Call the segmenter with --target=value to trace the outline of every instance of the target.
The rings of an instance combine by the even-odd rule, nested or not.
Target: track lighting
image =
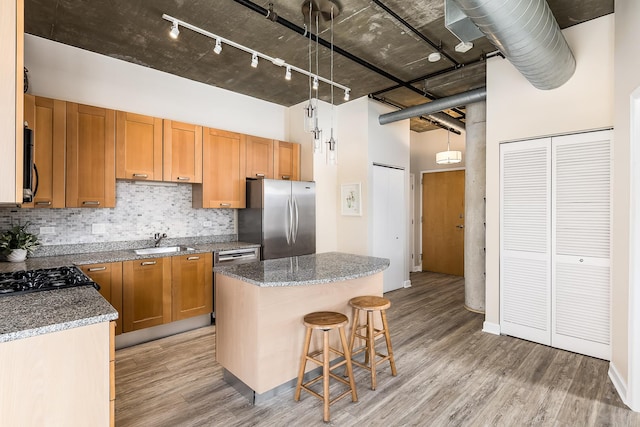
[[[317,76],[314,76],[312,88],[315,90],[318,90],[319,85],[319,81]]]
[[[349,101],[350,97],[350,91],[349,89],[345,89],[344,96],[344,101]]]
[[[177,21],[173,21],[173,24],[169,34],[170,34],[170,37],[176,40],[180,32],[179,29],[178,23]]]
[[[255,53],[252,54],[251,67],[256,68],[257,68],[258,64],[258,58],[257,53],[253,52]]]
[[[285,79],[287,80],[291,80],[291,67],[289,66],[286,67]]]
[[[219,54],[221,53],[222,49],[221,41],[218,37],[218,39],[216,39],[216,43],[214,49],[213,48],[214,53]]]

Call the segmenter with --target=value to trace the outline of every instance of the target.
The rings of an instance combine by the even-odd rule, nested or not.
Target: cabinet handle
[[[92,205],[100,205],[100,202],[98,201],[83,201],[82,204],[87,206]]]
[[[264,178],[265,176],[265,174],[263,173],[256,173],[255,176],[259,178]]]
[[[157,263],[157,261],[148,261],[144,262],[141,262],[142,267],[143,266],[152,265],[156,265]]]
[[[42,206],[49,206],[53,203],[50,201],[39,201],[35,203],[35,205]]]
[[[282,175],[282,179],[285,180],[290,180],[290,176],[288,175]]]
[[[106,270],[106,266],[102,266],[102,267],[89,268],[88,271],[91,272],[102,271]]]
[[[198,260],[201,258],[198,256],[191,256],[186,259],[189,261]]]
[[[148,178],[148,174],[144,173],[134,173],[133,176],[135,178],[146,178],[144,179]]]
[[[231,203],[220,203],[219,205],[222,207],[230,207],[231,205]]]
[[[190,179],[190,177],[183,176],[180,176],[176,177],[177,180],[182,181],[189,181]]]

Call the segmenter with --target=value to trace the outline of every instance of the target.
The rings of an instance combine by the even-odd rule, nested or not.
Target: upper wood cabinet
[[[274,177],[273,172],[273,150],[274,144],[273,140],[265,138],[248,135],[246,135],[246,177],[253,178],[266,178],[271,179]]]
[[[142,259],[123,262],[123,332],[129,332],[149,327],[171,322],[171,261],[169,257],[160,258]]]
[[[284,180],[300,180],[300,144],[281,141],[274,141],[274,153],[273,157],[274,161],[274,178]]]
[[[24,99],[24,118],[29,128],[34,131],[34,161],[36,173],[34,179],[38,188],[32,203],[23,203],[21,207],[52,208],[65,208],[65,155],[66,133],[66,102],[47,98],[25,94]]]
[[[175,182],[202,183],[202,126],[190,124],[164,119],[164,163],[163,180]]]
[[[24,0],[0,1],[0,54],[2,58],[0,64],[0,117],[0,203],[20,204],[23,199],[22,183],[23,123],[23,51],[24,29]]]
[[[112,263],[108,263],[85,265],[79,267],[83,272],[100,286],[100,293],[118,312],[119,317],[116,323],[116,334],[121,334],[123,331],[123,313],[122,306],[123,302],[122,287],[122,262],[116,262]]]
[[[203,184],[193,186],[193,208],[244,208],[246,204],[245,199],[245,161],[246,151],[245,136],[241,134],[209,128],[204,128],[203,137]]]
[[[199,315],[210,313],[213,311],[213,293],[212,282],[213,278],[212,267],[212,253],[206,253],[176,256],[171,258],[172,266],[172,320],[176,321]]]
[[[116,178],[139,180],[162,180],[163,145],[162,136],[162,119],[128,112],[118,111],[116,118]]]
[[[115,111],[107,109],[67,102],[67,144],[66,207],[115,207]]]

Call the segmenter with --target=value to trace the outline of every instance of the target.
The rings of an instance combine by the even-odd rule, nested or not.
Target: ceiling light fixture
[[[450,130],[447,130],[447,151],[441,152],[436,153],[436,164],[453,164],[461,162],[462,158],[462,154],[461,151],[450,151]]]
[[[290,79],[291,81],[291,67],[287,65],[285,75],[285,79],[289,81]]]
[[[473,43],[471,42],[467,42],[461,41],[460,43],[455,46],[455,51],[462,53],[464,53],[468,51],[473,48]]]
[[[314,77],[323,82],[346,91],[350,90],[347,86],[337,83],[318,75],[318,72],[314,73],[287,63],[283,60],[275,61],[278,59],[265,54],[215,34],[193,25],[189,23],[163,13],[162,18],[173,24],[170,32],[171,38],[177,38],[180,31],[178,25],[215,40],[220,40],[221,48],[223,43],[251,54],[256,56],[256,58],[261,58],[273,63],[277,66],[289,66],[291,70],[310,77]]]
[[[258,57],[256,53],[254,52],[252,55],[251,63],[251,67],[256,68],[257,68],[258,64]]]
[[[319,86],[318,76],[314,76],[313,80],[313,84],[312,86],[314,90],[318,90]]]
[[[440,60],[441,58],[441,54],[438,52],[434,52],[428,55],[428,61],[431,62],[436,62]]]
[[[179,23],[175,20],[173,20],[173,24],[171,29],[169,33],[171,38],[176,39],[177,39],[178,36],[180,32],[178,24]]]
[[[222,50],[222,46],[220,38],[216,39],[216,43],[214,49],[213,48],[214,53],[219,54],[220,54]]]
[[[350,97],[350,90],[348,89],[347,88],[344,92],[344,101],[349,101]]]
[[[332,84],[331,89],[331,123],[330,138],[327,142],[328,146],[328,160],[329,165],[336,165],[337,161],[337,152],[336,141],[334,138],[334,88]],[[333,48],[334,30],[333,32],[334,24],[334,8],[332,4],[331,9],[331,38],[330,61],[330,75],[332,82],[333,80],[334,63],[333,58]]]

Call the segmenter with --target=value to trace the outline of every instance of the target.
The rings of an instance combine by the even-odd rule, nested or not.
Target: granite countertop
[[[0,343],[73,328],[118,319],[118,312],[91,286],[80,287],[30,293],[21,295],[0,297]]]
[[[214,272],[262,287],[294,286],[322,284],[355,279],[372,275],[388,268],[389,260],[385,258],[380,258],[336,252],[325,253],[278,259],[229,266],[215,267]]]
[[[133,249],[116,250],[74,254],[55,256],[48,256],[29,258],[24,262],[15,263],[9,262],[0,262],[0,273],[47,268],[75,265],[83,265],[122,261],[155,258],[201,253],[211,252],[249,247],[260,247],[260,245],[240,242],[225,242],[221,243],[203,243],[192,245],[189,244],[180,246],[187,246],[193,250],[177,252],[146,255],[136,255]]]

